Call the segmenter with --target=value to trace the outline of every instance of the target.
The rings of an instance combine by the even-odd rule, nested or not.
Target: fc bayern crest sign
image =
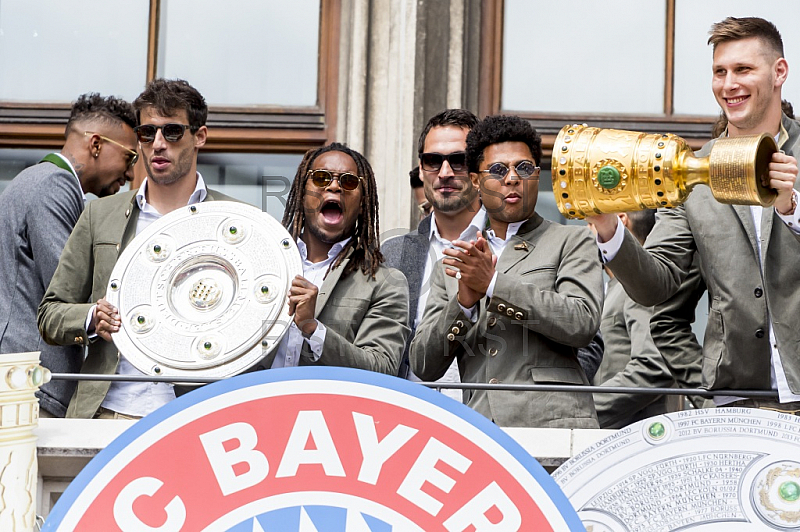
[[[578,531],[585,530],[566,497],[540,465],[500,428],[465,406],[417,384],[370,372],[340,368],[292,368],[252,373],[221,381],[187,394],[135,424],[94,459],[70,485],[49,516],[43,530],[118,531],[374,532],[405,531],[435,532]]]

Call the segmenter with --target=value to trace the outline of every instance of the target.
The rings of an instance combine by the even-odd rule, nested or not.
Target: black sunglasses
[[[448,154],[434,153],[424,153],[420,154],[420,165],[423,170],[432,172],[440,170],[445,160],[446,160],[454,172],[461,172],[466,171],[467,167],[466,162],[466,155],[464,151],[459,151]]]
[[[528,179],[539,175],[540,168],[530,161],[522,161],[510,167],[515,169],[520,179]],[[509,174],[510,168],[504,164],[496,161],[495,163],[491,164],[487,170],[480,171],[480,173],[488,173],[492,178],[503,179]]]
[[[169,123],[159,126],[149,124],[137,126],[134,130],[140,143],[150,143],[154,141],[158,130],[161,130],[165,140],[169,142],[177,142],[182,138],[187,128],[193,133],[200,128],[177,123]]]
[[[325,189],[336,179],[341,187],[341,188],[347,191],[354,191],[359,185],[364,178],[348,172],[340,173],[335,173],[324,169],[308,170],[308,176],[316,187]]]

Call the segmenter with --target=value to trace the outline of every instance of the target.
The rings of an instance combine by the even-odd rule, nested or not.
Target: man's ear
[[[788,76],[788,63],[785,58],[781,57],[776,62],[774,66],[775,80],[775,87],[781,87],[785,82]]]
[[[207,135],[208,131],[207,126],[203,125],[198,130],[195,134],[195,148],[199,148],[205,145],[207,139]]]
[[[473,185],[476,190],[480,191],[480,173],[472,172],[470,172],[470,178]]]
[[[622,212],[624,213],[619,213],[617,214],[622,223],[624,227],[630,229],[630,220],[627,214],[627,213]]]

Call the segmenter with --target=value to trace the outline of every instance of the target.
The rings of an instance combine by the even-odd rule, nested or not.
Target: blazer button
[[[764,337],[764,330],[760,328],[755,331],[755,337],[760,339]]]
[[[455,325],[460,328],[464,326],[464,322],[460,320],[458,320]]]
[[[507,312],[506,312],[508,316],[514,316],[515,312],[514,308],[508,307]]]
[[[490,348],[488,352],[491,357],[495,357],[498,353],[498,352],[497,348]]]
[[[449,333],[447,336],[447,339],[452,342],[453,341],[455,340],[455,335],[453,333]]]
[[[763,293],[763,292],[762,288],[758,287],[756,287],[754,291],[754,294],[756,298],[758,298],[762,297]]]
[[[506,305],[502,304],[498,304],[497,308],[498,312],[502,313],[506,311]]]
[[[489,384],[499,384],[499,380],[495,378],[493,378],[489,380]]]
[[[492,316],[488,318],[487,323],[488,327],[492,327],[496,325],[497,321],[497,318],[494,316]]]
[[[77,336],[74,338],[74,342],[77,343],[83,343],[83,337],[81,336]]]
[[[522,320],[524,317],[523,313],[518,311],[519,312],[516,312],[515,316],[514,316],[516,320]]]
[[[451,331],[454,335],[458,335],[460,332],[460,331],[459,327],[453,327],[451,330]]]

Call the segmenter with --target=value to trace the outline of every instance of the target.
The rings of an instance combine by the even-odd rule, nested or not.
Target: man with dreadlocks
[[[407,336],[408,288],[406,280],[398,271],[382,265],[383,257],[379,248],[377,187],[371,166],[363,155],[339,143],[308,151],[297,171],[287,204],[283,222],[297,242],[303,261],[303,275],[293,278],[289,296],[289,311],[293,321],[279,348],[264,360],[260,368],[279,368],[301,365],[346,366],[396,375]]]

